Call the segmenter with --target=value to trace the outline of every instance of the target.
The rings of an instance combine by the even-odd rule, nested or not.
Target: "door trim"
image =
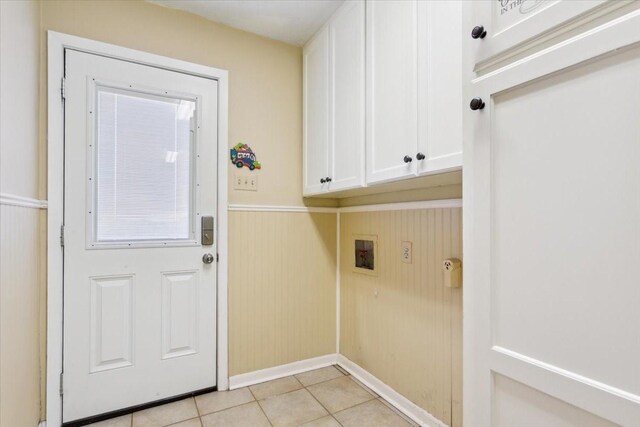
[[[63,363],[63,252],[60,243],[60,231],[63,224],[64,184],[64,107],[62,101],[62,82],[64,75],[64,50],[70,49],[196,76],[218,80],[218,203],[217,207],[218,229],[218,246],[219,262],[217,272],[217,386],[218,390],[227,390],[229,386],[228,369],[228,301],[227,297],[228,275],[228,181],[227,162],[228,136],[228,71],[197,64],[48,30],[47,120],[48,176],[47,263],[47,331],[46,418],[48,427],[60,427],[62,422],[61,376]]]

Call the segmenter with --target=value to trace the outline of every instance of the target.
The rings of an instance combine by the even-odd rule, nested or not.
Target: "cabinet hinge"
[[[216,262],[219,262],[219,255],[220,254],[216,253]]]
[[[61,225],[60,230],[60,246],[63,247],[64,247],[64,242],[65,244],[64,237],[64,225]]]
[[[59,388],[59,393],[61,397],[63,394],[63,374],[61,371],[60,375]]]
[[[66,80],[67,79],[63,78],[61,80],[61,97],[64,101],[66,98]]]

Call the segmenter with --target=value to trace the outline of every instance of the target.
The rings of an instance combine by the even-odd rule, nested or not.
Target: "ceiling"
[[[344,0],[147,0],[152,3],[193,13],[222,24],[294,45],[301,46],[308,41],[311,37],[328,19],[335,10],[342,4]]]

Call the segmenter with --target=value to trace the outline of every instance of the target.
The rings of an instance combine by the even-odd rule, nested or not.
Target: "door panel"
[[[362,186],[364,181],[365,127],[365,16],[364,1],[347,2],[329,24],[331,45],[331,119],[330,152],[329,157],[332,169],[329,189],[333,191],[348,189]]]
[[[324,181],[328,175],[329,119],[329,31],[326,26],[305,48],[303,55],[304,69],[304,157],[304,195],[318,194],[327,188]]]
[[[465,304],[465,365],[464,369],[465,419],[478,426],[509,425],[508,420],[555,420],[537,425],[638,425],[640,409],[640,341],[635,327],[640,321],[640,292],[636,279],[640,274],[640,226],[637,219],[640,215],[640,119],[640,14],[637,10],[533,56],[479,78],[469,73],[466,98],[481,97],[486,103],[485,109],[465,113]]]
[[[403,159],[407,155],[415,159],[417,148],[417,48],[418,6],[416,1],[368,1],[366,10],[367,22],[367,124],[367,183],[382,182],[415,175],[415,169],[412,162],[405,163]]]
[[[91,367],[90,372],[96,372],[124,367],[133,365],[133,337],[134,333],[132,320],[134,276],[114,276],[110,277],[96,277],[91,279]]]
[[[63,418],[66,422],[150,402],[216,385],[216,265],[202,263],[203,252],[216,252],[216,245],[200,246],[200,217],[216,213],[217,81],[90,54],[66,50],[65,144],[65,189]]]
[[[199,327],[199,320],[197,302],[199,271],[189,271],[187,272],[162,272],[162,279],[162,323],[163,359],[197,353],[197,348],[196,338]]]

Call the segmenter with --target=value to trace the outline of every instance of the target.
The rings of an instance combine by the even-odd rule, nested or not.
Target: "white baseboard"
[[[337,354],[328,354],[328,355],[312,358],[274,367],[233,376],[229,377],[229,387],[231,390],[256,384],[316,369],[336,364],[337,358]]]
[[[339,354],[337,357],[337,364],[396,408],[401,412],[414,421],[422,426],[437,427],[447,427],[447,425],[433,416],[425,410],[418,406],[384,383],[367,371],[344,356]]]

